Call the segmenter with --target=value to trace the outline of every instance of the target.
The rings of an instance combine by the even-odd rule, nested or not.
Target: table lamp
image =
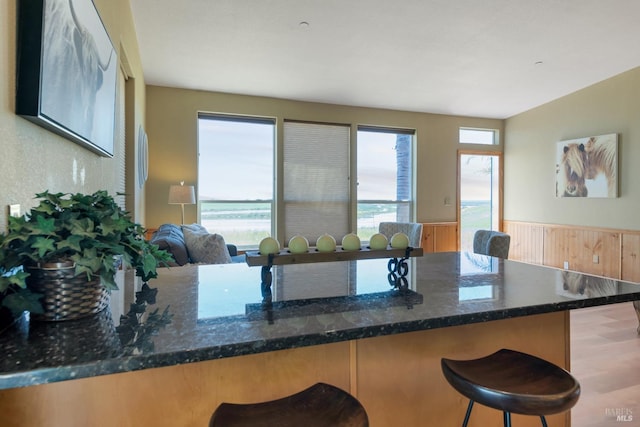
[[[196,201],[195,196],[194,186],[184,186],[184,181],[181,181],[180,185],[171,185],[169,191],[168,204],[181,204],[181,214],[182,224],[184,224],[184,204],[195,204]]]

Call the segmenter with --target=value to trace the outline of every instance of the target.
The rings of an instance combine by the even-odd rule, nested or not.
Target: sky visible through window
[[[273,161],[274,125],[260,123],[238,122],[206,118],[199,120],[199,194],[201,199],[228,200],[271,200],[273,193]],[[358,198],[362,200],[396,200],[396,178],[397,170],[395,146],[397,134],[380,132],[358,131]],[[234,185],[228,185],[232,179]]]
[[[272,200],[273,194],[274,124],[256,123],[244,121],[236,122],[228,120],[207,119],[199,119],[199,152],[198,189],[200,199],[229,200]]]
[[[481,129],[459,128],[459,142],[465,144],[471,144],[494,145],[496,142],[496,131],[489,129]]]
[[[358,158],[357,162],[358,180],[358,200],[396,200],[397,167],[396,158],[396,134],[392,133],[363,131],[358,131]]]

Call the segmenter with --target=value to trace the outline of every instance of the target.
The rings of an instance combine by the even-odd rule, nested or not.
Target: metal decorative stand
[[[388,263],[388,280],[391,286],[401,291],[408,290],[408,283],[407,276],[409,269],[407,261],[410,258],[413,248],[407,247],[404,256],[401,258],[391,258]]]
[[[261,290],[263,301],[272,301],[272,293],[271,289],[272,281],[272,274],[271,267],[272,269],[274,255],[269,253],[268,258],[268,264],[261,267]]]
[[[246,256],[246,261],[249,266],[261,266],[261,291],[264,303],[272,302],[272,265],[283,265],[324,262],[347,261],[370,259],[390,258],[388,265],[388,278],[390,285],[397,289],[402,290],[408,289],[407,273],[409,269],[407,260],[412,257],[423,256],[423,249],[410,247],[400,249],[393,249],[373,250],[366,248],[354,251],[347,251],[339,247],[333,252],[320,252],[312,246],[307,253],[295,254],[291,253],[287,250],[281,251],[277,254],[262,255],[257,251],[247,251]]]

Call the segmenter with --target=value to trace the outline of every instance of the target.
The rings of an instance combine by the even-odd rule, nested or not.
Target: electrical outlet
[[[21,212],[20,211],[20,204],[11,204],[13,205],[9,205],[9,215],[13,217],[20,217]]]
[[[593,255],[593,262],[594,264],[598,264],[599,262],[599,256],[597,255]]]
[[[565,270],[569,269],[569,263],[568,261],[564,261],[563,266],[563,267]]]

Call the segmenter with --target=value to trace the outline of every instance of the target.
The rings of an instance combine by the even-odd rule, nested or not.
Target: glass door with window
[[[501,153],[495,153],[460,151],[458,155],[459,167],[459,208],[460,250],[473,252],[473,237],[477,229],[499,230],[501,219]]]

